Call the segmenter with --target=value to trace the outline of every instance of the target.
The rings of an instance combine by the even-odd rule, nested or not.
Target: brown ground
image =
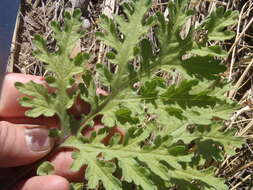
[[[220,169],[217,173],[227,179],[227,183],[231,190],[240,189],[251,189],[253,185],[253,141],[251,140],[253,136],[252,131],[253,124],[252,115],[253,88],[251,87],[253,82],[252,74],[253,54],[253,0],[192,0],[193,6],[198,13],[198,17],[194,18],[194,22],[200,22],[203,17],[208,15],[216,6],[223,6],[228,9],[237,10],[240,12],[239,22],[230,28],[235,31],[236,35],[235,39],[223,43],[224,48],[228,50],[230,55],[226,62],[228,69],[225,76],[233,82],[235,89],[230,92],[229,96],[239,102],[243,107],[235,113],[227,123],[227,127],[232,127],[237,129],[237,135],[244,136],[248,139],[246,144],[241,148],[237,150],[237,154],[231,157],[227,157],[225,161],[221,164]],[[99,16],[102,12],[108,15],[112,13],[118,13],[120,10],[120,4],[127,0],[33,0],[23,0],[22,5],[19,22],[19,27],[16,34],[15,48],[11,58],[9,70],[11,71],[43,76],[48,73],[44,68],[42,63],[38,62],[32,55],[33,46],[32,43],[32,37],[35,33],[43,35],[49,42],[48,47],[53,49],[54,43],[51,37],[52,32],[49,26],[50,21],[55,20],[62,21],[64,10],[69,9],[70,10],[74,7],[81,7],[83,14],[83,27],[87,30],[86,35],[77,46],[76,51],[82,50],[90,53],[91,57],[90,63],[100,62],[105,59],[104,55],[107,50],[106,47],[95,40],[95,32],[99,29],[97,25]],[[153,0],[153,6],[152,11],[160,10],[165,12],[166,8],[165,5],[168,0]]]

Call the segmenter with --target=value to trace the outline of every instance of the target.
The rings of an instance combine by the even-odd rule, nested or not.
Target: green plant
[[[102,64],[97,64],[93,72],[85,66],[89,58],[87,54],[79,53],[75,58],[71,59],[70,54],[76,42],[83,34],[80,29],[81,24],[79,20],[81,15],[80,10],[75,10],[72,16],[66,12],[64,27],[56,22],[51,23],[58,50],[54,53],[48,53],[45,41],[39,36],[35,36],[34,41],[37,48],[34,54],[40,60],[47,63],[46,68],[55,75],[46,78],[49,85],[55,89],[54,93],[49,93],[45,86],[31,82],[25,84],[17,83],[15,87],[28,96],[20,99],[21,106],[32,108],[25,113],[28,117],[49,116],[58,115],[62,128],[58,131],[52,131],[51,135],[56,136],[62,139],[61,147],[71,147],[75,149],[73,154],[74,162],[71,169],[76,172],[84,165],[88,165],[85,176],[88,181],[87,186],[90,190],[102,184],[106,190],[132,189],[134,184],[139,189],[166,189],[175,187],[181,189],[228,189],[223,180],[214,176],[214,165],[209,163],[222,161],[225,153],[234,154],[234,148],[242,145],[243,139],[234,136],[233,130],[229,129],[223,130],[223,123],[239,106],[224,96],[230,85],[219,75],[227,69],[221,62],[227,53],[218,45],[208,45],[208,41],[214,40],[218,41],[232,39],[233,33],[226,28],[234,23],[238,12],[226,11],[221,7],[216,9],[211,15],[206,18],[198,28],[191,27],[189,31],[184,30],[185,23],[194,15],[193,11],[187,9],[189,1],[183,0],[168,1],[169,13],[168,19],[160,12],[153,16],[148,16],[147,12],[152,4],[150,0],[138,0],[124,4],[124,17],[115,15],[113,20],[102,15],[100,25],[103,30],[97,34],[98,38],[113,50],[106,55],[116,69],[116,73]],[[78,95],[92,107],[89,113],[78,120],[67,111],[74,103]],[[82,131],[85,127],[93,125],[93,119],[100,115],[105,128],[93,133],[90,138],[83,137]],[[125,131],[125,137],[115,134],[107,146],[100,141],[108,134],[109,128],[117,126]],[[108,96],[101,96],[96,93],[96,84],[93,76],[94,72],[98,73],[98,78],[103,87],[109,90]],[[150,32],[152,27],[157,45],[152,44],[145,34]],[[74,78],[75,74],[82,74],[83,83],[76,84]],[[40,169],[44,175],[48,167],[52,173],[52,168],[45,163]],[[167,77],[178,78],[177,83],[171,84]],[[73,188],[82,190],[82,184],[74,184]],[[67,90],[74,86],[78,87],[74,93]]]

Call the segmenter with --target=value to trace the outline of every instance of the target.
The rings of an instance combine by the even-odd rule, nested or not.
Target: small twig
[[[248,64],[247,68],[246,68],[241,76],[234,87],[234,89],[230,91],[229,96],[229,98],[233,98],[239,89],[239,88],[241,85],[243,81],[246,76],[246,75],[249,71],[253,64],[253,58],[249,64]],[[253,22],[253,19],[252,20]]]
[[[231,118],[231,121],[229,126],[228,129],[232,127],[234,123],[234,122],[240,115],[244,113],[252,110],[253,109],[249,107],[251,106],[248,106],[244,107],[241,109],[237,111],[236,112]]]
[[[35,0],[35,1],[33,5],[33,9],[37,8],[40,2],[40,0]]]
[[[252,17],[250,21],[243,30],[238,37],[237,39],[236,37],[236,39],[229,51],[227,55],[227,57],[226,61],[227,61],[234,48],[235,47],[236,47],[242,37],[248,29],[253,23],[253,19]]]
[[[251,174],[250,174],[244,178],[243,179],[242,181],[238,183],[234,186],[230,189],[232,190],[237,190],[235,189],[245,181],[251,177]]]
[[[245,4],[242,9],[240,13],[237,27],[236,41],[238,40],[239,42],[238,38],[240,35],[240,28],[243,15],[244,11],[245,8],[248,3],[245,3]],[[233,67],[235,62],[235,58],[236,46],[234,46],[232,53],[231,64],[230,64],[229,79],[227,80],[231,81],[232,77]]]
[[[243,128],[243,130],[238,133],[238,136],[242,136],[245,135],[246,132],[253,127],[253,120],[252,120],[245,126],[247,127]]]

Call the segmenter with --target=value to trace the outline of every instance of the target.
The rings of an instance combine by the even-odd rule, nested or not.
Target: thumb
[[[10,167],[23,165],[31,163],[36,161],[43,157],[50,152],[54,144],[52,139],[48,135],[49,131],[45,126],[33,125],[18,124],[14,124],[4,121],[0,121],[0,167]]]

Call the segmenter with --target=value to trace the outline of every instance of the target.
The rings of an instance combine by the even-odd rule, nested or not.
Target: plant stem
[[[80,128],[78,130],[77,134],[80,135],[81,135],[81,133],[84,128],[87,124],[87,123],[93,119],[98,115],[99,115],[100,112],[103,111],[103,110],[110,101],[118,95],[119,91],[117,93],[113,93],[108,96],[94,111],[87,116],[83,123],[81,123]]]

